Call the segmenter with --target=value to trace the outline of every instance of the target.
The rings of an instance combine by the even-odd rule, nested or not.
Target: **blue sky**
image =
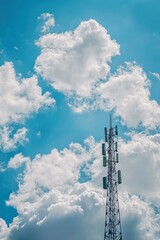
[[[52,224],[57,231],[58,236],[59,226],[67,221],[69,230],[76,218],[82,233],[77,237],[73,235],[74,240],[84,237],[90,240],[93,234],[84,231],[83,225],[87,223],[87,215],[92,216],[89,209],[95,210],[92,204],[98,204],[97,215],[97,220],[103,222],[104,203],[98,202],[98,197],[92,202],[95,195],[104,197],[100,184],[102,174],[99,166],[101,150],[99,150],[100,142],[103,137],[103,127],[108,124],[109,114],[112,113],[115,122],[119,127],[122,162],[120,166],[124,172],[124,186],[120,190],[120,199],[131,207],[129,212],[121,202],[124,240],[129,236],[133,240],[138,238],[143,240],[142,233],[146,239],[159,239],[159,232],[155,230],[146,235],[148,225],[142,222],[140,231],[137,224],[142,221],[141,213],[132,210],[136,203],[139,209],[148,211],[148,222],[155,221],[155,225],[159,226],[157,222],[160,215],[149,214],[156,209],[160,209],[157,187],[152,178],[152,170],[157,169],[155,174],[158,180],[158,156],[160,116],[160,60],[160,31],[159,27],[160,9],[160,4],[158,0],[120,0],[116,2],[101,0],[71,0],[21,1],[1,0],[0,7],[0,85],[2,90],[0,94],[0,138],[0,159],[1,163],[0,180],[0,216],[2,223],[2,239],[39,239],[36,226],[39,226],[39,232],[45,235]],[[70,206],[72,195],[63,192],[56,181],[57,177],[54,162],[52,164],[54,174],[49,177],[54,186],[40,184],[39,174],[43,175],[39,167],[42,163],[46,177],[50,168],[45,165],[45,156],[49,167],[50,165],[47,159],[66,159],[68,163],[66,173],[66,188],[74,189],[79,180],[72,181],[75,176],[68,180],[71,173],[80,174],[82,183],[79,192],[73,191],[81,198],[80,192],[87,191],[96,192],[89,201],[90,209],[83,205],[86,199],[81,199],[81,203],[76,202],[74,206]],[[65,194],[67,201],[66,208],[66,215],[61,214],[61,210],[56,209],[48,215],[40,212],[44,209],[53,208],[52,203],[45,202],[34,210],[31,203],[39,204],[46,195],[48,200],[52,191],[59,191],[59,196]],[[141,172],[145,164],[144,178],[139,175],[143,184],[133,183],[132,174],[135,174],[134,170],[138,172],[138,164]],[[35,186],[34,191],[43,191],[42,196],[39,192],[34,199],[24,197],[22,193],[29,194],[27,189],[31,185]],[[103,226],[97,225],[97,239],[101,239]],[[61,218],[56,220],[54,211],[60,213]],[[47,20],[51,21],[49,27],[43,31],[43,27],[47,25]],[[84,210],[84,218],[80,218],[80,208]],[[33,229],[32,235],[26,235],[28,229]],[[127,231],[129,222],[133,232]],[[77,165],[71,166],[70,161],[75,161]],[[148,191],[145,184],[146,178],[149,187]],[[38,170],[33,167],[37,164],[39,158]],[[18,231],[13,227],[18,223]],[[82,173],[82,168],[86,168],[86,172]],[[30,177],[32,181],[29,185],[28,181]],[[81,159],[79,164],[75,159]],[[39,217],[32,220],[34,215]],[[149,180],[145,177],[150,174]],[[126,149],[130,148],[130,153]],[[60,170],[56,170],[58,175]]]

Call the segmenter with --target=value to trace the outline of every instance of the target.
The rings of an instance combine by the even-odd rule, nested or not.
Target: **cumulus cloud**
[[[28,117],[32,114],[38,111],[43,107],[54,106],[55,100],[51,97],[49,92],[42,94],[42,90],[38,84],[38,80],[35,75],[29,78],[23,78],[20,74],[17,76],[12,62],[6,62],[5,64],[0,66],[0,87],[1,85],[0,92],[0,146],[4,151],[13,149],[20,144],[24,144],[28,140],[26,136],[27,130],[25,127],[21,128],[16,131],[14,129],[12,126],[13,123],[21,123]]]
[[[135,128],[141,125],[149,129],[155,129],[159,127],[160,121],[160,106],[156,101],[151,99],[150,92],[150,82],[146,74],[141,67],[134,63],[127,62],[124,66],[120,66],[115,74],[110,75],[105,81],[98,84],[94,90],[91,97],[87,98],[77,97],[69,99],[69,106],[76,112],[90,111],[91,110],[100,109],[104,111],[109,111],[114,109],[115,115],[121,117],[122,123],[126,125],[130,128]]]
[[[92,91],[93,87],[99,79],[105,79],[106,75],[109,73],[110,69],[109,63],[111,62],[111,58],[119,53],[119,46],[114,40],[113,41],[105,28],[104,28],[94,20],[90,20],[79,23],[81,24],[72,32],[70,31],[64,33],[56,34],[58,33],[49,34],[42,36],[36,43],[41,49],[41,53],[38,57],[35,64],[35,71],[39,74],[45,79],[57,90],[62,92],[66,95],[75,94],[82,97],[90,96]]]
[[[0,239],[2,240],[6,240],[6,237],[8,232],[8,228],[6,223],[1,217],[0,220]]]
[[[130,127],[136,128],[140,124],[148,128],[156,128],[160,122],[160,107],[156,101],[151,100],[150,91],[150,82],[146,74],[141,67],[134,63],[126,63],[124,67],[120,66],[114,75],[110,73],[110,65],[112,57],[119,54],[119,45],[113,40],[111,38],[106,29],[94,20],[90,20],[81,23],[73,32],[69,31],[64,33],[59,33],[47,34],[41,37],[36,43],[41,49],[41,53],[37,58],[35,65],[36,72],[49,82],[53,88],[61,92],[65,95],[69,105],[73,111],[78,112],[88,111],[98,109],[106,111],[113,109],[115,110],[115,114],[121,117],[123,123]]]
[[[93,208],[97,210],[97,218],[103,222],[101,217],[102,211],[102,206],[104,203],[103,193],[102,189],[95,189],[89,181],[84,184],[80,183],[81,168],[89,161],[90,161],[96,157],[89,152],[95,143],[93,138],[90,138],[85,141],[85,146],[83,147],[77,143],[70,144],[69,148],[59,152],[57,149],[53,149],[51,153],[46,155],[38,155],[31,161],[26,161],[26,169],[23,177],[20,181],[18,193],[12,193],[7,204],[13,206],[17,209],[19,216],[15,218],[10,226],[10,230],[9,239],[44,239],[42,238],[49,239],[53,238],[63,239],[65,235],[70,239],[80,239],[84,236],[89,238],[94,234],[100,240],[103,234],[103,224],[100,225],[94,228],[94,233],[88,232],[88,226],[84,228],[90,217],[93,219],[94,212],[89,210],[89,217],[88,214],[88,209],[92,210]],[[75,231],[73,231],[73,225],[75,222]],[[61,231],[63,226],[64,231]],[[92,226],[93,222],[89,224]],[[79,231],[81,228],[81,234]]]
[[[28,239],[40,240],[45,239],[49,240],[53,239],[62,239],[66,237],[68,239],[79,240],[83,238],[88,239],[99,239],[103,239],[105,203],[105,191],[102,190],[102,170],[101,143],[96,143],[93,137],[85,139],[83,146],[77,143],[71,143],[69,147],[60,151],[53,149],[50,154],[42,155],[37,155],[32,161],[28,159],[26,162],[26,168],[23,175],[20,179],[18,191],[11,194],[7,204],[16,208],[18,212],[18,216],[13,220],[12,224],[8,227],[9,235],[5,237],[7,240]],[[141,187],[137,187],[136,191],[132,191],[132,184],[126,182],[126,175],[124,175],[123,183],[124,187],[121,187],[119,192],[120,206],[122,219],[123,239],[126,240],[129,238],[133,240],[148,240],[153,239],[158,240],[160,235],[159,228],[159,215],[155,210],[154,203],[151,198],[143,198],[146,196]],[[120,141],[121,151],[120,153],[124,159],[121,163],[121,167],[129,176],[132,172],[128,165],[137,165],[148,177],[148,171],[144,172],[144,166],[136,160],[131,158],[130,163],[127,158],[133,155],[135,148],[140,161],[145,151],[149,153],[151,149],[156,152],[158,150],[159,136],[142,136],[143,140],[138,140],[142,137],[134,135],[128,142]],[[135,146],[129,156],[129,150],[126,158],[125,156],[127,144]],[[152,160],[150,155],[145,159],[146,163],[152,162],[152,167],[156,163]],[[81,173],[86,174],[86,182],[81,182]],[[140,173],[136,173],[137,179]],[[127,164],[126,170],[123,166]],[[154,190],[152,185],[150,191]],[[142,142],[145,142],[143,149]]]
[[[112,75],[106,83],[102,83],[99,89],[100,97],[103,100],[101,105],[102,109],[106,110],[114,108],[115,110],[115,114],[121,116],[122,120],[129,127],[137,127],[138,124],[142,123],[143,126],[150,128],[154,128],[159,125],[160,121],[160,107],[156,101],[150,99],[150,88],[149,90],[150,83],[145,73],[141,67],[133,63],[126,63],[126,67],[120,67],[116,74]]]
[[[21,154],[23,153],[19,153],[17,154],[13,157],[12,157],[8,163],[7,167],[10,168],[17,169],[18,168],[23,164],[28,162],[29,160],[30,162],[30,158],[29,157],[25,157]]]
[[[44,193],[46,194],[54,189],[55,193],[57,189],[60,198],[62,198],[70,191],[70,187],[75,184],[78,180],[80,176],[80,169],[83,164],[89,157],[86,152],[84,148],[79,144],[75,143],[70,145],[69,149],[65,149],[60,152],[56,149],[53,149],[51,153],[46,155],[38,155],[30,162],[26,166],[26,172],[24,177],[23,184],[20,184],[18,194],[11,194],[8,204],[15,205],[13,206],[17,208],[18,212],[22,212],[26,211],[30,214],[33,209],[32,201],[37,201],[37,205],[38,209],[41,199],[43,203],[43,197]],[[87,159],[83,157],[86,155]],[[32,191],[32,197],[30,194]],[[34,209],[37,207],[35,205]],[[53,181],[50,180],[53,179]]]
[[[123,124],[130,128],[136,128],[141,125],[146,128],[151,129],[155,129],[159,127],[160,121],[160,106],[156,101],[151,99],[150,92],[150,82],[146,74],[141,67],[134,63],[128,63],[124,66],[120,66],[115,74],[110,75],[110,77],[105,81],[98,84],[94,90],[92,96],[88,98],[76,97],[69,100],[69,106],[76,112],[90,111],[91,110],[100,109],[104,111],[109,111],[113,109],[116,116],[120,116]]]
[[[157,134],[149,136],[145,134],[139,133],[131,133],[130,136],[130,140],[126,141],[122,140],[120,142],[120,149],[121,163],[121,167],[123,171],[123,177],[125,184],[126,189],[132,193],[137,195],[141,193],[144,197],[150,198],[159,199],[160,193],[159,189],[160,179],[160,171],[159,173],[160,165],[160,134]]]
[[[0,125],[3,125],[15,122],[19,122],[23,120],[31,114],[38,111],[41,107],[53,105],[55,101],[55,100],[51,98],[49,92],[42,94],[42,90],[38,85],[38,80],[36,76],[34,76],[30,78],[23,79],[19,79],[16,75],[13,65],[11,62],[6,62],[4,65],[0,66],[0,86],[1,84],[0,93]]]
[[[146,201],[142,200],[142,198],[135,195],[127,194],[129,193],[124,192],[121,196],[121,217],[123,229],[122,228],[123,234],[123,239],[126,240],[128,239],[133,240],[140,239],[138,240],[143,240],[148,239],[146,240],[156,239],[158,240],[160,237],[159,223],[160,219],[160,215],[156,213],[153,207],[151,207],[150,203]]]
[[[22,145],[28,141],[27,135],[27,131],[29,131],[24,127],[19,129],[15,132],[13,134],[13,128],[6,126],[0,128],[0,148],[5,151],[9,151],[15,149],[17,145]]]
[[[39,20],[43,20],[44,21],[44,25],[42,26],[41,31],[42,33],[46,33],[50,31],[51,28],[55,26],[55,24],[54,15],[49,13],[45,13],[41,14],[38,18]]]

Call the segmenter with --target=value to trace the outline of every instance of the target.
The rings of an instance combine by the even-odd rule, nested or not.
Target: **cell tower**
[[[121,227],[120,214],[118,196],[118,187],[117,185],[122,183],[121,172],[119,169],[116,173],[116,162],[117,164],[119,162],[118,157],[118,148],[116,138],[118,135],[118,126],[112,127],[112,118],[110,115],[110,127],[108,131],[107,128],[104,128],[105,134],[105,143],[102,143],[103,166],[104,167],[106,168],[106,175],[103,179],[103,188],[107,190],[106,202],[105,223],[104,236],[104,240],[122,240],[122,234]]]

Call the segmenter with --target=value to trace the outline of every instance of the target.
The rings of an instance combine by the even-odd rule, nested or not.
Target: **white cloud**
[[[55,26],[55,24],[54,15],[49,13],[45,13],[41,14],[38,18],[39,20],[43,20],[45,21],[43,26],[42,27],[41,32],[44,33],[49,32],[51,28]]]
[[[2,240],[6,240],[6,237],[8,233],[8,228],[6,223],[1,217],[0,220],[0,239]]]
[[[27,131],[29,131],[24,127],[19,129],[14,133],[13,134],[13,130],[10,126],[10,128],[7,126],[5,126],[0,128],[0,148],[4,150],[5,151],[13,150],[18,144],[22,145],[28,141],[27,135]]]
[[[105,193],[102,189],[102,170],[101,143],[96,143],[92,137],[84,140],[84,147],[77,143],[70,144],[69,148],[61,151],[53,149],[50,154],[44,155],[38,155],[31,161],[27,161],[26,168],[24,175],[20,180],[19,187],[17,193],[12,193],[7,204],[13,206],[17,209],[19,215],[15,218],[9,228],[9,238],[5,238],[11,240],[24,239],[37,240],[48,239],[70,239],[79,240],[83,238],[86,239],[100,240],[103,236],[104,224],[105,198]],[[131,135],[132,139],[128,142],[120,141],[121,157],[125,159],[120,163],[124,173],[123,183],[124,187],[121,187],[119,193],[122,225],[124,240],[130,238],[132,240],[151,240],[149,239],[159,240],[160,233],[159,230],[159,215],[154,210],[154,202],[151,197],[148,201],[144,199],[143,184],[139,183],[141,187],[136,185],[137,189],[133,191],[131,182],[126,183],[126,177],[135,172],[138,167],[143,171],[145,178],[150,177],[147,183],[153,180],[144,169],[144,165],[140,163],[142,157],[149,155],[142,161],[146,161],[145,166],[149,164],[149,168],[154,167],[158,174],[158,166],[154,163],[158,161],[159,135],[151,136]],[[88,180],[82,183],[79,182],[82,171],[92,178],[92,181]],[[156,157],[152,160],[150,152],[155,153]],[[139,172],[136,172],[136,177],[139,178]],[[135,158],[131,158],[136,151]],[[153,185],[149,191],[154,190]],[[131,193],[127,194],[126,188]],[[130,165],[134,167],[132,172]],[[158,187],[160,183],[155,183]],[[137,165],[137,168],[133,166]]]
[[[151,129],[159,128],[160,120],[160,107],[156,101],[151,99],[150,92],[150,82],[142,68],[134,63],[126,63],[125,67],[120,66],[116,73],[111,75],[106,81],[102,82],[95,88],[93,93],[90,98],[76,98],[69,99],[69,104],[72,109],[76,112],[81,112],[90,110],[99,109],[106,111],[114,109],[116,115],[121,117],[123,123],[129,127],[135,128],[140,124],[144,127]]]
[[[36,43],[41,49],[41,53],[38,57],[35,64],[35,71],[39,74],[51,84],[53,88],[64,93],[65,95],[69,95],[74,93],[81,97],[87,97],[91,95],[92,89],[96,83],[100,79],[105,79],[108,74],[110,70],[109,64],[112,57],[119,54],[119,45],[115,41],[111,40],[110,36],[105,28],[104,28],[94,20],[81,22],[81,23],[73,32],[69,31],[64,33],[56,34],[58,33],[49,34],[42,36]]]
[[[121,117],[123,123],[130,127],[136,128],[139,124],[151,129],[159,126],[160,120],[160,107],[156,101],[151,100],[150,91],[150,82],[142,68],[134,63],[126,63],[125,67],[119,67],[116,73],[109,75],[110,69],[109,63],[111,62],[112,57],[119,54],[119,46],[115,41],[111,40],[110,36],[104,28],[94,20],[83,22],[72,32],[47,34],[41,37],[36,43],[41,49],[41,53],[38,57],[35,64],[35,71],[50,83],[52,87],[66,95],[69,106],[76,112],[99,109],[106,111],[113,109],[115,110],[115,114]]]
[[[0,66],[0,86],[1,84],[0,93],[0,125],[3,125],[14,122],[19,122],[23,120],[31,114],[38,111],[41,107],[47,106],[54,105],[55,101],[55,100],[51,98],[49,92],[42,94],[42,90],[38,85],[38,80],[36,76],[31,77],[26,79],[20,79],[16,77],[16,74],[12,63],[7,61],[4,65]]]
[[[150,99],[150,91],[149,87],[150,83],[145,73],[141,67],[137,65],[131,63],[127,63],[125,68],[120,67],[116,74],[112,75],[106,83],[102,83],[99,90],[100,97],[105,104],[101,104],[101,108],[105,110],[115,108],[115,114],[120,116],[125,124],[129,127],[137,127],[138,124],[142,123],[143,126],[150,128],[154,128],[160,125],[160,107],[156,101]],[[108,101],[108,104],[105,102]]]
[[[43,201],[43,194],[49,192],[53,189],[59,193],[59,197],[63,199],[63,195],[69,192],[70,186],[75,184],[79,180],[80,168],[83,163],[86,159],[82,159],[82,151],[85,155],[85,150],[78,144],[71,144],[69,149],[65,149],[60,152],[54,148],[50,154],[41,156],[37,155],[33,161],[28,163],[26,169],[26,173],[24,177],[24,183],[19,186],[19,191],[18,195],[12,194],[10,198],[10,204],[12,204],[17,208],[18,212],[22,213],[26,211],[30,214],[30,210],[32,212],[33,208],[32,201],[37,201],[37,208],[39,208],[40,201]],[[30,195],[32,191],[32,196]]]
[[[159,189],[160,181],[160,157],[159,159],[160,153],[160,134],[157,134],[149,136],[141,133],[131,133],[131,139],[127,141],[121,140],[120,143],[120,150],[121,166],[123,174],[123,181],[126,189],[130,192],[134,194],[140,194],[150,199],[159,199],[160,193]]]
[[[158,240],[160,237],[159,223],[160,219],[160,215],[155,213],[153,206],[152,208],[149,202],[143,200],[142,198],[135,195],[127,194],[129,193],[124,192],[121,196],[120,194],[121,200],[121,210],[122,230],[122,235],[124,240],[130,239],[131,240],[137,240],[135,239],[143,240],[148,239],[146,240],[156,239]]]
[[[25,157],[21,154],[23,153],[19,153],[17,154],[13,157],[12,157],[8,163],[8,166],[6,167],[15,169],[19,168],[22,164],[29,162],[27,161],[30,161],[30,158],[29,157]]]
[[[20,215],[15,219],[10,227],[10,232],[9,239],[23,239],[27,238],[32,239],[42,239],[45,235],[49,235],[48,239],[58,236],[58,239],[62,239],[64,235],[68,237],[68,239],[81,239],[82,236],[90,236],[91,232],[88,233],[88,228],[84,230],[84,224],[88,221],[91,216],[92,220],[94,214],[91,210],[87,216],[88,209],[96,209],[97,213],[97,219],[101,219],[101,208],[104,202],[102,189],[94,189],[91,183],[80,184],[78,181],[80,174],[81,167],[89,160],[92,153],[87,154],[89,150],[94,144],[93,138],[90,138],[85,141],[85,147],[83,148],[80,144],[74,143],[70,144],[69,149],[64,149],[60,152],[54,148],[51,153],[46,155],[38,155],[31,161],[27,161],[26,169],[24,173],[24,177],[20,181],[18,192],[10,195],[10,199],[6,204],[14,206]],[[103,234],[103,226],[100,225],[94,228],[94,234],[100,240]],[[78,228],[83,232],[77,235]],[[62,234],[61,228],[63,225],[65,230]],[[100,235],[96,232],[99,227],[102,231],[99,231]],[[72,229],[75,222],[75,231]],[[52,224],[52,228],[50,228],[50,224]],[[32,231],[28,231],[31,227]],[[66,226],[66,220],[68,223]]]
[[[154,76],[159,80],[160,80],[160,74],[159,73],[151,72],[150,73]]]

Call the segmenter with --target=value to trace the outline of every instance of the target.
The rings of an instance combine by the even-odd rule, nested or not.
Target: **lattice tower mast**
[[[122,234],[121,227],[120,214],[118,196],[118,189],[117,185],[122,183],[121,175],[121,171],[119,169],[116,173],[116,164],[119,162],[118,157],[118,153],[116,137],[118,136],[118,126],[112,127],[112,119],[110,115],[110,127],[108,131],[107,132],[107,128],[103,129],[105,130],[105,143],[102,143],[102,144],[103,165],[106,169],[106,175],[103,179],[103,188],[107,190],[106,201],[105,223],[104,236],[104,240],[122,240]]]

